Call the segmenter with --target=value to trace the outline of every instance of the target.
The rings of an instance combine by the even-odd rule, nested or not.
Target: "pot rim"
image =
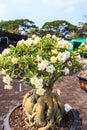
[[[83,80],[87,81],[87,78],[81,76],[81,73],[84,71],[82,71],[76,76],[80,79],[84,79]]]

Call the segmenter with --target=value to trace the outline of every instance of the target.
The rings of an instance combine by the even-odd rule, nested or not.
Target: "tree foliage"
[[[40,32],[41,32],[43,36],[45,32],[45,34],[48,33],[55,34],[55,35],[64,37],[65,38],[70,35],[72,35],[72,31],[73,33],[78,30],[77,26],[73,25],[70,23],[64,20],[55,20],[57,21],[50,22],[46,22],[42,27],[42,28]]]
[[[41,36],[41,37],[44,36],[49,33],[52,35],[54,35],[54,34],[59,37],[61,37],[67,39],[80,38],[84,38],[82,37],[86,38],[87,36],[87,23],[78,22],[80,23],[78,24],[80,25],[76,26],[72,24],[67,21],[63,20],[58,20],[50,22],[43,23],[45,24],[40,28],[39,28],[35,25],[33,21],[31,21],[28,19],[17,19],[15,20],[1,21],[0,24],[0,30],[8,31],[9,32],[19,34],[24,34],[28,36],[28,37],[32,37],[33,33],[34,34]]]
[[[77,37],[81,37],[86,38],[87,36],[87,23],[80,23],[80,27],[78,28]]]
[[[30,30],[33,29],[34,29],[34,30],[38,28],[34,23],[34,22],[27,19],[16,19],[16,20],[2,21],[0,23],[0,29],[3,30],[14,33],[21,34],[25,34],[30,33]]]

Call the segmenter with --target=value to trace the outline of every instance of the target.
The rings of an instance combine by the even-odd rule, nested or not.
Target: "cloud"
[[[39,0],[39,2],[50,6],[53,5],[51,6],[56,6],[60,8],[66,6],[72,5],[75,1],[76,0],[71,1],[73,0],[66,0],[68,1],[64,0]]]
[[[0,12],[4,12],[5,6],[4,4],[0,4]]]
[[[3,15],[5,12],[5,8],[6,8],[5,4],[1,3],[0,6],[0,16],[4,16]]]
[[[14,19],[12,20],[16,19],[27,18],[31,20],[37,24],[38,23],[40,25],[45,22],[53,21],[55,20],[62,19],[60,20],[64,19],[68,21],[69,20],[75,19],[73,20],[77,21],[78,20],[79,22],[79,17],[82,16],[82,12],[85,14],[87,14],[86,8],[87,2],[87,0],[8,0],[10,1],[6,0],[0,0],[0,19],[3,20],[9,20]],[[73,18],[71,17],[72,15],[73,17]],[[84,12],[83,11],[84,9]]]
[[[75,8],[72,6],[65,9],[65,11],[66,14],[73,14],[71,13],[75,12]]]

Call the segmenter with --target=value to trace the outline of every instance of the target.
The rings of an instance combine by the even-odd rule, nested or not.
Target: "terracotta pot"
[[[82,124],[82,120],[80,116],[78,111],[74,109],[72,109],[70,110],[73,115],[74,119],[73,124],[70,129],[71,130],[81,130]],[[6,116],[4,119],[3,123],[2,130],[12,130],[10,126],[9,121],[10,116],[14,110],[22,106],[22,104],[19,104],[16,106],[11,110],[10,111]]]

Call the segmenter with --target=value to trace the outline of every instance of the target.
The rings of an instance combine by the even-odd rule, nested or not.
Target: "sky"
[[[87,22],[87,18],[84,16],[87,16],[87,0],[0,0],[0,21],[2,20],[7,21],[7,20],[24,19],[28,19],[32,21],[40,28],[42,27],[45,22],[49,22],[57,20],[65,20],[71,23],[71,24],[78,25],[79,22]]]

